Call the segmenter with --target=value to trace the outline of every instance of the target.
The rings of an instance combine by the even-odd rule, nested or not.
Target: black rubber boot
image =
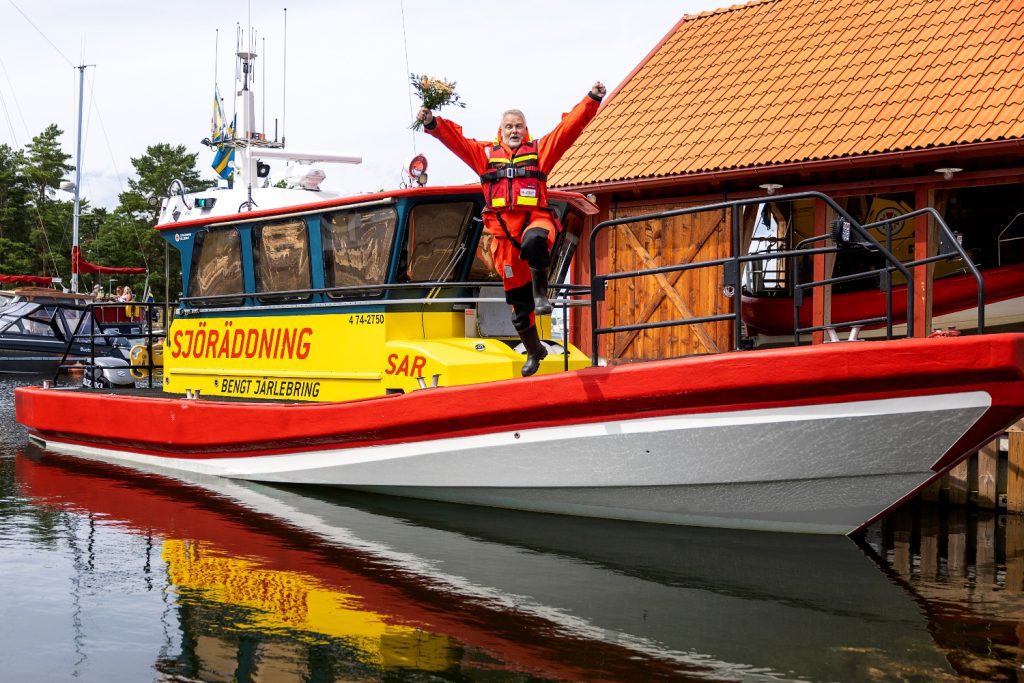
[[[532,326],[518,333],[527,351],[527,359],[522,368],[521,373],[523,377],[531,376],[536,373],[539,368],[539,362],[549,354],[544,344],[540,341],[536,325]]]
[[[535,307],[535,311],[537,315],[550,315],[553,309],[552,305],[547,296],[548,287],[547,274],[546,270],[535,269],[531,268],[533,291]]]

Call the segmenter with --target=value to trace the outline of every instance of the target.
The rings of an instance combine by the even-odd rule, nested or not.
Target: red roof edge
[[[622,88],[625,84],[629,83],[632,79],[665,44],[670,37],[675,34],[678,29],[685,21],[694,19],[693,15],[684,14],[679,20],[658,42],[632,70],[603,100],[601,106],[602,110],[609,103]]]
[[[769,180],[790,173],[813,173],[841,169],[853,169],[870,168],[905,160],[915,162],[940,161],[983,157],[1011,152],[1024,154],[1024,139],[1014,138],[1005,140],[953,145],[910,150],[758,166],[688,174],[559,186],[557,188],[564,191],[585,193],[604,192],[628,189],[653,189],[661,187],[713,182],[732,182],[759,179]]]

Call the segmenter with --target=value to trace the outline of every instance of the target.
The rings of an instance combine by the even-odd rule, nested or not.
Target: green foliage
[[[74,169],[60,145],[61,129],[51,124],[21,151],[0,144],[0,274],[19,274],[60,276],[69,284],[73,202],[57,200],[55,190]],[[167,196],[171,180],[180,179],[188,192],[207,189],[216,183],[201,178],[196,166],[198,154],[189,154],[184,146],[161,143],[147,148],[144,154],[131,160],[137,176],[128,180],[129,189],[120,194],[118,206],[114,210],[90,209],[87,199],[80,202],[79,241],[84,257],[89,261],[107,266],[149,267],[150,286],[157,300],[164,299],[165,259],[170,273],[168,292],[173,300],[181,291],[178,251],[169,247],[154,227],[159,209],[149,205],[149,197]],[[142,296],[146,275],[134,276],[115,276],[120,284],[129,284],[138,296]],[[82,275],[81,289],[87,289],[97,281],[108,287],[109,276]]]
[[[37,261],[36,255],[28,244],[3,237],[0,237],[0,273],[7,274],[35,274]]]
[[[25,159],[23,152],[15,150],[5,144],[0,146],[0,237],[22,242],[27,241],[30,225],[28,219],[29,189],[23,170]],[[1,260],[4,252],[0,252]]]
[[[49,191],[59,187],[60,183],[75,167],[67,162],[72,158],[62,150],[59,139],[64,132],[53,123],[41,133],[33,138],[26,148],[27,158],[23,168],[23,173],[39,205],[45,202]]]

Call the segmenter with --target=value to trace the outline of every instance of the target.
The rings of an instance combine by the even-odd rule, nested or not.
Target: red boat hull
[[[1024,334],[837,344],[734,353],[580,371],[528,379],[418,391],[411,394],[340,403],[294,404],[200,400],[20,387],[15,394],[17,417],[48,450],[151,467],[263,481],[342,486],[423,498],[549,512],[680,524],[819,533],[848,533],[871,521],[1024,415]]]

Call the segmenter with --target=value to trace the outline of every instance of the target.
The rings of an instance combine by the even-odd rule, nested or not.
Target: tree
[[[48,197],[48,191],[59,187],[60,183],[70,171],[75,169],[68,162],[72,156],[63,152],[59,140],[63,132],[57,125],[51,124],[41,133],[33,138],[27,146],[27,155],[24,173],[27,182],[32,191],[38,205],[42,205]]]
[[[147,148],[144,155],[130,160],[139,178],[128,180],[129,190],[120,194],[118,207],[114,212],[104,217],[99,228],[99,236],[86,254],[94,253],[105,265],[120,266],[146,266],[150,268],[150,285],[156,299],[162,299],[166,283],[171,299],[175,298],[181,291],[180,262],[177,254],[154,228],[160,207],[151,205],[150,198],[166,196],[173,180],[180,180],[187,192],[199,191],[211,187],[214,182],[202,180],[196,167],[198,154],[189,154],[183,145],[172,146],[163,142]],[[171,282],[166,282],[164,272],[165,257],[168,261]]]
[[[72,203],[54,199],[55,190],[67,173],[75,168],[67,163],[70,158],[60,147],[61,128],[52,124],[33,138],[24,151],[16,151],[6,145],[0,145],[0,248],[0,272],[9,274],[56,275],[67,274],[70,265],[69,234],[72,212]]]
[[[28,189],[24,174],[25,158],[22,151],[13,149],[4,143],[0,148],[0,238],[27,241],[29,231],[28,212]],[[0,272],[5,272],[0,265]]]

